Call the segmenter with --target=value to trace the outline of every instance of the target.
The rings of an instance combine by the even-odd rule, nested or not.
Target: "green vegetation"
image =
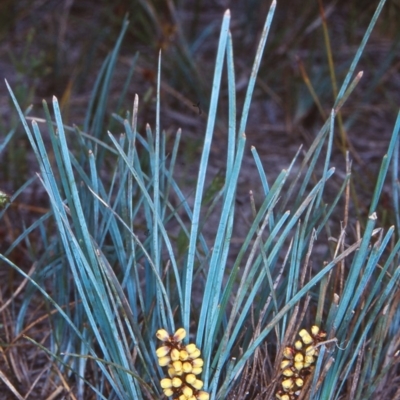
[[[0,219],[10,227],[9,213],[23,191],[41,188],[45,202],[40,210],[32,208],[22,231],[14,235],[0,255],[2,267],[8,273],[0,304],[3,320],[2,344],[6,361],[13,350],[33,379],[15,375],[15,364],[0,364],[0,389],[22,399],[29,389],[34,396],[63,395],[78,399],[160,399],[165,393],[181,400],[212,399],[381,399],[395,397],[400,330],[398,303],[400,266],[399,167],[399,114],[383,159],[369,196],[367,213],[360,207],[361,188],[368,191],[371,185],[362,185],[359,169],[354,178],[348,153],[355,155],[346,131],[357,113],[348,115],[342,111],[363,78],[357,67],[385,1],[381,0],[340,85],[332,64],[328,68],[334,101],[327,113],[319,100],[325,86],[307,87],[324,123],[304,152],[298,151],[293,160],[275,177],[271,177],[256,146],[251,147],[252,161],[259,175],[244,207],[237,205],[244,165],[248,127],[253,119],[250,104],[267,77],[257,78],[271,33],[276,3],[268,10],[244,96],[239,93],[229,10],[222,19],[207,113],[199,163],[191,180],[183,179],[179,163],[187,160],[183,154],[190,144],[181,139],[183,131],[167,132],[162,129],[163,56],[160,51],[155,82],[154,126],[139,124],[141,105],[136,95],[132,112],[121,113],[130,84],[135,75],[138,57],[132,59],[116,103],[117,113],[111,114],[109,107],[112,84],[128,25],[125,19],[116,44],[100,69],[83,123],[79,126],[66,124],[59,100],[53,96],[51,107],[43,100],[44,118],[29,117],[30,109],[24,112],[10,84],[6,84],[30,146],[23,151],[27,170],[38,166],[38,174],[28,179],[10,197],[1,191]],[[346,171],[338,177],[332,158],[336,146]],[[4,153],[19,134],[12,128],[0,150]],[[384,194],[389,193],[392,211],[384,217]],[[212,172],[213,158],[223,162],[225,168]],[[200,69],[189,53],[185,53],[193,68]],[[245,226],[240,218],[244,208],[248,214]],[[190,359],[190,368],[180,373],[186,359]],[[326,31],[326,51],[332,55]],[[23,249],[22,257],[14,257],[17,249]],[[20,347],[26,348],[26,359],[21,356]],[[199,100],[208,92],[200,88]],[[188,50],[181,35],[180,47]],[[217,140],[223,131],[223,145]],[[21,155],[11,160],[21,163]]]

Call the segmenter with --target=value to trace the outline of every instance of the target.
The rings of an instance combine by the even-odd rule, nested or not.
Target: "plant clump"
[[[207,392],[201,390],[204,382],[197,378],[197,375],[201,374],[204,362],[200,356],[202,352],[193,344],[184,345],[182,342],[186,335],[185,329],[179,328],[172,336],[164,329],[159,329],[156,334],[157,338],[163,342],[163,345],[156,350],[159,364],[162,368],[166,366],[169,378],[161,379],[160,384],[165,396],[171,397],[175,400],[208,400],[210,396]]]
[[[276,398],[280,400],[294,400],[299,396],[307,378],[312,374],[315,362],[319,353],[317,345],[326,338],[326,332],[322,331],[317,325],[311,327],[310,332],[305,329],[299,331],[300,340],[296,341],[293,346],[288,346],[283,349],[283,359],[280,365],[281,372],[280,387],[276,394]]]

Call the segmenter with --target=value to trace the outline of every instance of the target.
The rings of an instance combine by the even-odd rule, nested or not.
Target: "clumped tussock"
[[[345,174],[337,177],[332,157],[337,125],[343,128],[341,110],[362,78],[356,67],[385,1],[380,1],[368,28],[321,128],[308,149],[298,152],[290,164],[272,179],[255,145],[250,148],[257,183],[246,200],[247,213],[240,238],[233,236],[242,220],[238,200],[253,94],[277,3],[273,1],[267,15],[248,80],[242,108],[238,104],[230,10],[224,13],[219,37],[212,85],[201,154],[191,192],[182,184],[178,161],[182,131],[167,135],[161,128],[162,57],[160,53],[156,77],[155,126],[138,127],[139,97],[135,96],[133,110],[122,116],[114,114],[109,126],[107,110],[109,88],[127,23],[123,27],[118,42],[101,69],[83,126],[69,126],[64,122],[59,101],[53,96],[52,109],[43,101],[44,119],[24,114],[10,85],[6,83],[40,172],[11,197],[1,195],[1,219],[22,191],[38,180],[51,207],[23,231],[0,257],[5,268],[25,280],[9,299],[0,298],[5,342],[0,367],[1,390],[22,399],[30,395],[68,397],[79,399],[153,399],[170,398],[176,400],[271,399],[284,400],[323,399],[358,400],[397,395],[400,314],[398,308],[400,265],[399,189],[398,182],[400,113],[381,164],[367,211],[355,217],[350,212],[355,199],[351,163],[347,155]],[[9,254],[23,242],[33,259],[29,273]],[[384,191],[390,191],[395,216],[388,227],[379,207]],[[224,116],[226,144],[216,153],[214,132]],[[209,161],[216,156],[224,165],[215,177]],[[221,90],[227,93],[227,114],[220,115]],[[16,357],[25,357],[21,371],[12,378]],[[41,243],[41,256],[36,258],[35,243]],[[20,348],[28,343],[31,350],[24,355]],[[341,227],[337,222],[339,208],[343,215]],[[347,137],[339,136],[344,147]]]

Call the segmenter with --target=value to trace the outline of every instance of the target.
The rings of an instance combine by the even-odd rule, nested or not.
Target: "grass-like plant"
[[[31,341],[51,357],[51,368],[43,374],[79,399],[161,399],[164,393],[180,399],[270,399],[370,399],[392,396],[390,380],[395,373],[399,340],[398,295],[400,242],[398,170],[400,116],[397,121],[373,191],[368,217],[354,237],[346,234],[354,220],[348,216],[351,173],[350,165],[335,197],[324,192],[335,170],[330,164],[336,116],[363,74],[355,74],[356,66],[383,4],[381,0],[332,108],[330,116],[300,162],[300,152],[271,184],[255,147],[251,150],[259,175],[259,187],[248,197],[253,219],[248,227],[241,230],[242,240],[237,252],[231,246],[237,215],[235,204],[246,141],[246,128],[253,91],[276,4],[273,0],[259,43],[241,115],[236,106],[233,47],[229,30],[230,14],[227,10],[222,22],[202,153],[193,197],[187,196],[175,177],[181,132],[177,131],[167,152],[169,137],[161,130],[160,109],[161,55],[159,59],[155,130],[138,131],[139,100],[136,96],[132,112],[124,119],[114,115],[114,131],[105,136],[106,101],[119,44],[103,66],[83,130],[63,125],[58,99],[53,98],[53,116],[44,101],[45,121],[32,117],[30,125],[8,86],[40,168],[39,178],[50,200],[51,210],[28,227],[1,258],[30,282],[15,320],[14,335]],[[208,169],[224,68],[226,72],[229,114],[223,185],[209,203],[207,197]],[[27,273],[6,256],[22,241],[29,242],[29,235],[34,229],[45,247],[32,272]],[[25,324],[31,300],[39,292],[43,295],[50,337],[45,345],[29,335]],[[386,232],[380,225],[376,210],[391,163],[393,203],[397,218]],[[343,229],[333,226],[335,211],[344,199]],[[0,374],[9,389],[21,397],[13,383]],[[189,339],[201,353],[191,357]],[[191,360],[186,370],[180,373],[186,360]],[[170,377],[166,377],[162,367],[168,366]],[[155,334],[164,342],[161,351]],[[201,378],[192,378],[193,367]],[[263,195],[260,204],[254,198]]]

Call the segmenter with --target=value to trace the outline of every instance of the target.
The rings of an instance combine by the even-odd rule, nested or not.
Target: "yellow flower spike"
[[[170,377],[171,378],[175,377],[177,374],[174,368],[173,367],[169,367],[171,368],[168,368],[168,374]]]
[[[295,381],[295,383],[299,388],[303,387],[304,383],[303,379],[299,378],[298,377]]]
[[[164,356],[166,357],[162,357],[158,359],[158,362],[161,367],[164,367],[171,363],[171,358],[168,356]]]
[[[201,367],[205,364],[204,363],[203,359],[199,358],[195,359],[191,363],[193,367]]]
[[[169,397],[173,395],[174,393],[174,391],[172,389],[168,388],[169,389],[164,389],[163,392],[165,395],[165,396]]]
[[[185,379],[187,383],[192,385],[194,381],[195,383],[196,379],[196,376],[193,374],[190,374],[186,375]]]
[[[156,336],[159,340],[164,341],[168,341],[170,337],[168,333],[165,329],[160,329],[156,332]]]
[[[292,365],[292,361],[288,360],[283,360],[280,365],[280,367],[282,370],[287,368],[291,366]]]
[[[317,336],[319,334],[320,330],[320,328],[318,326],[314,325],[311,327],[311,331],[312,335]]]
[[[202,372],[202,368],[200,367],[195,367],[197,368],[192,368],[192,374],[197,375],[201,374]]]
[[[303,342],[299,340],[297,341],[296,341],[294,345],[297,350],[301,350],[303,346]]]
[[[172,386],[176,388],[177,388],[181,387],[183,382],[182,381],[180,378],[176,377],[175,376],[172,380]]]
[[[312,343],[313,341],[313,339],[306,329],[302,329],[299,333],[299,335],[302,339],[303,343],[307,345]]]
[[[203,381],[196,379],[195,381],[190,384],[194,387],[194,388],[198,390],[202,389],[203,385],[204,385]]]
[[[282,373],[282,375],[284,375],[286,377],[291,377],[295,374],[294,373],[291,369],[287,368],[289,369],[285,369]]]
[[[158,358],[161,358],[167,356],[171,350],[170,347],[166,346],[161,346],[163,347],[159,347],[156,351],[156,354]]]
[[[180,328],[174,333],[173,337],[174,341],[179,342],[181,342],[186,336],[186,332],[184,328]]]
[[[282,384],[282,387],[286,392],[290,390],[294,387],[294,383],[292,379],[290,377],[289,379],[283,380],[281,384]]]
[[[174,361],[172,364],[172,365],[178,375],[182,370],[182,362],[180,361]]]
[[[160,383],[162,389],[168,389],[172,387],[173,385],[172,380],[168,378],[165,378],[161,380]]]
[[[209,400],[210,396],[210,394],[204,391],[199,391],[196,396],[195,396],[197,400]]]
[[[186,351],[190,354],[189,355],[193,353],[193,352],[197,350],[197,348],[195,344],[192,343],[185,346]]]
[[[187,386],[184,386],[182,389],[182,393],[188,398],[192,397],[193,395],[193,389]]]
[[[294,361],[297,362],[302,362],[304,359],[304,357],[302,353],[296,353],[295,358],[294,356]]]
[[[179,350],[175,349],[172,349],[170,355],[172,361],[178,361],[180,358],[180,354]]]
[[[182,361],[186,361],[189,357],[189,355],[187,351],[183,350],[182,350],[180,351],[179,352],[179,359]]]

